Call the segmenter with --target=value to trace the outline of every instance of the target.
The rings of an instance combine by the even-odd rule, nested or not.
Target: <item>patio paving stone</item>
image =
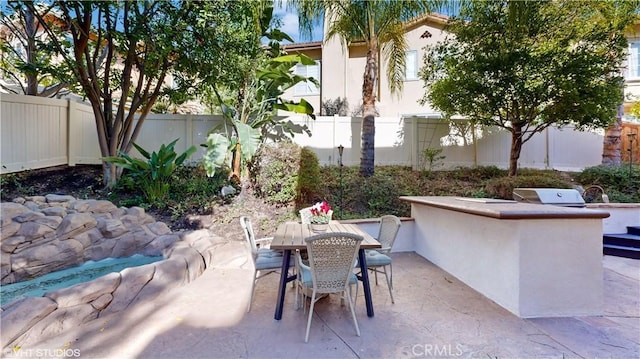
[[[166,293],[152,302],[141,304],[124,312],[95,320],[61,336],[38,343],[37,348],[78,348],[82,357],[91,358],[438,358],[445,357],[484,358],[640,358],[640,261],[604,256],[603,261],[605,272],[605,308],[603,316],[586,317],[522,319],[512,314],[415,253],[394,253],[394,293],[396,304],[391,303],[383,276],[378,278],[380,283],[377,287],[371,275],[375,317],[367,318],[361,287],[355,308],[362,336],[356,336],[347,305],[341,307],[339,297],[333,296],[317,302],[308,343],[304,343],[307,313],[294,309],[294,291],[289,284],[282,321],[273,320],[279,275],[272,274],[258,281],[251,313],[245,313],[251,285],[251,264],[236,257],[220,266],[207,269],[204,274],[193,282]],[[244,248],[242,242],[231,242],[224,250],[231,255]]]

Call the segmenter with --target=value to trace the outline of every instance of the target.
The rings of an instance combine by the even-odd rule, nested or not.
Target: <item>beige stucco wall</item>
[[[500,219],[412,202],[411,213],[415,220],[414,237],[414,250],[419,254],[479,292],[520,317],[528,318],[543,317],[559,317],[602,314],[603,297],[602,266],[602,218],[566,218],[528,219]],[[524,215],[534,212],[573,211],[577,213],[588,211],[583,209],[549,209],[554,206],[514,204],[474,204],[472,210],[507,211],[508,206]],[[469,234],[469,228],[474,228],[473,235]],[[418,197],[402,197],[410,200]],[[439,197],[431,197],[435,202]]]
[[[428,105],[421,105],[417,102],[424,96],[424,82],[420,79],[404,81],[404,88],[399,96],[392,95],[389,89],[389,83],[386,76],[387,66],[383,61],[380,72],[380,96],[378,106],[378,110],[382,116],[406,116],[412,114],[427,114],[439,112],[433,109]],[[408,50],[416,50],[418,53],[417,60],[419,70],[422,66],[425,51],[425,46],[433,45],[444,40],[446,33],[442,30],[442,26],[431,22],[423,22],[408,29],[408,31],[405,36],[408,44]],[[431,34],[431,38],[420,38],[427,31]]]
[[[306,51],[303,46],[294,52],[301,52],[315,59],[321,59],[321,91],[319,96],[304,96],[314,107],[316,115],[320,113],[320,101],[333,100],[337,98],[347,98],[349,109],[348,115],[355,115],[362,103],[362,86],[367,50],[363,44],[353,44],[347,48],[342,43],[340,39],[336,37],[323,43],[321,51],[312,46]],[[437,112],[429,106],[419,105],[418,100],[424,96],[423,81],[418,79],[405,81],[403,90],[396,95],[391,94],[386,76],[387,68],[386,61],[381,57],[380,66],[380,81],[377,94],[377,109],[381,117],[431,113]],[[443,40],[446,34],[442,29],[442,25],[433,21],[426,19],[407,28],[406,38],[408,45],[408,49],[417,51],[418,68],[420,68],[425,51],[424,47]],[[285,92],[284,98],[299,100],[302,96],[294,96],[293,88]],[[420,38],[426,30],[433,36],[427,38]]]

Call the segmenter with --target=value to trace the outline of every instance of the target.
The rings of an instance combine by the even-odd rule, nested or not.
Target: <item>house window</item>
[[[640,78],[640,41],[629,42],[628,70],[627,78]]]
[[[418,80],[418,55],[416,50],[406,51],[405,72],[405,80]]]
[[[298,75],[306,77],[312,77],[319,82],[320,80],[320,62],[316,61],[315,65],[296,65],[295,72]],[[294,92],[296,96],[309,95],[320,95],[320,88],[311,82],[307,81],[296,84]]]

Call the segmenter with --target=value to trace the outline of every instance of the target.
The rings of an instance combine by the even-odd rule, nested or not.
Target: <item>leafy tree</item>
[[[373,175],[375,154],[375,121],[376,111],[375,106],[376,94],[375,87],[379,80],[379,58],[388,64],[387,76],[391,93],[398,93],[402,90],[405,67],[405,54],[407,47],[403,22],[428,11],[427,1],[380,0],[376,1],[310,0],[292,0],[287,2],[287,6],[296,9],[299,15],[300,29],[306,34],[311,34],[313,25],[324,19],[328,26],[325,41],[337,37],[341,39],[344,46],[362,41],[367,48],[366,63],[363,76],[362,93],[363,111],[360,173],[366,177]]]
[[[335,99],[329,99],[322,101],[321,106],[321,114],[324,116],[332,116],[337,115],[342,116],[346,116],[349,108],[348,102],[346,98],[342,99],[339,97]]]
[[[212,83],[211,87],[221,107],[225,122],[221,128],[214,128],[208,136],[206,145],[207,149],[204,158],[205,167],[209,176],[213,176],[216,170],[224,166],[228,157],[231,157],[232,176],[240,182],[242,170],[251,159],[265,139],[279,140],[284,136],[307,131],[306,127],[297,126],[290,121],[286,122],[278,120],[274,117],[277,110],[306,114],[313,117],[314,108],[305,100],[296,101],[286,101],[281,98],[285,91],[300,82],[309,81],[317,84],[317,80],[294,74],[292,70],[298,64],[310,65],[316,63],[310,57],[301,54],[287,55],[280,49],[280,42],[284,40],[293,41],[289,36],[277,29],[271,29],[273,6],[265,6],[259,24],[261,35],[269,40],[269,46],[259,48],[244,68],[238,87],[230,89],[237,91],[236,99],[224,99],[218,84]],[[260,41],[256,37],[256,44]]]
[[[429,102],[449,116],[459,114],[484,125],[498,126],[510,131],[512,139],[510,154],[509,176],[517,175],[517,163],[523,144],[535,134],[552,125],[574,124],[578,129],[605,127],[611,123],[622,100],[623,79],[620,72],[627,45],[624,28],[633,21],[637,3],[625,1],[598,2],[561,0],[557,1],[474,1],[465,3],[461,8],[459,16],[452,18],[446,29],[450,34],[445,41],[429,48],[420,75],[425,82],[427,90],[421,103]]]
[[[202,81],[222,81],[237,69],[232,60],[246,50],[247,31],[238,31],[238,23],[251,21],[252,8],[258,5],[249,0],[228,2],[171,1],[149,0],[145,1],[54,1],[51,6],[59,13],[62,25],[47,23],[35,9],[33,3],[24,0],[23,5],[32,10],[50,37],[53,47],[69,68],[87,100],[91,103],[95,117],[100,150],[103,157],[110,157],[129,152],[155,102],[165,96],[176,102],[185,100],[194,94],[197,85]],[[105,185],[112,186],[118,177],[115,164],[103,162]],[[70,41],[59,41],[55,34],[62,28]],[[208,71],[206,79],[198,81],[198,76],[204,70]],[[173,87],[166,86],[170,79]]]
[[[40,17],[49,23],[57,22],[57,15],[44,5],[35,5],[31,7],[23,6],[20,2],[8,1],[0,11],[0,23],[4,28],[3,39],[0,43],[0,67],[9,82],[5,84],[0,82],[0,87],[11,93],[21,94],[44,97],[52,97],[69,93],[66,87],[69,80],[68,72],[62,63],[57,63],[55,53],[49,45],[48,37],[38,30],[40,24],[33,12],[34,10],[40,12]],[[59,40],[64,40],[58,36]]]

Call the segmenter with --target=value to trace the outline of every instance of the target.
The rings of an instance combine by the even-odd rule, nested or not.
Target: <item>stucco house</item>
[[[316,65],[296,67],[296,73],[317,78],[320,83],[320,88],[310,84],[300,84],[284,93],[286,98],[294,99],[303,97],[314,106],[316,113],[320,113],[321,101],[340,99],[346,99],[348,106],[347,116],[358,114],[362,103],[362,78],[364,70],[367,50],[364,44],[353,44],[346,49],[342,45],[339,39],[335,38],[328,42],[317,42],[297,43],[283,46],[290,53],[303,53],[316,60]],[[380,117],[440,116],[431,107],[419,105],[418,100],[424,95],[423,84],[417,76],[424,52],[423,48],[427,45],[443,40],[445,35],[443,29],[447,20],[446,16],[432,13],[418,17],[406,23],[408,49],[406,53],[406,77],[402,93],[394,96],[390,93],[386,76],[386,63],[380,62],[380,80],[377,87],[376,106]]]
[[[624,120],[628,122],[633,122],[640,123],[640,119],[629,114],[629,112],[634,103],[640,101],[640,21],[636,21],[634,25],[627,33],[627,37],[629,44],[629,54],[625,64],[626,70],[624,74],[626,79],[624,107]]]
[[[363,44],[354,44],[344,50],[338,38],[326,43],[320,42],[294,43],[283,47],[290,53],[304,53],[317,61],[315,66],[297,66],[296,72],[302,75],[315,77],[320,83],[320,87],[310,84],[302,84],[285,92],[285,97],[291,99],[303,97],[314,106],[316,113],[320,114],[322,101],[333,100],[339,98],[347,100],[349,108],[347,116],[356,115],[362,102],[362,78],[365,64],[366,48]],[[415,18],[405,24],[408,47],[406,55],[406,76],[402,93],[398,96],[392,95],[389,90],[386,75],[386,64],[381,60],[376,107],[380,117],[401,117],[441,118],[439,111],[427,106],[420,105],[418,101],[424,94],[423,81],[418,78],[418,71],[422,64],[425,46],[437,43],[445,38],[447,32],[443,30],[448,18],[444,15],[432,13]],[[624,76],[626,80],[624,110],[626,122],[640,122],[640,120],[630,115],[629,111],[634,102],[640,101],[640,21],[628,32],[629,46],[629,56],[625,64]]]

